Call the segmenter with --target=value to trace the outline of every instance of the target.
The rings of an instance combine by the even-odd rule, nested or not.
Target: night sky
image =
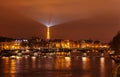
[[[69,39],[73,40],[86,39],[100,40],[105,42],[109,42],[112,38],[120,29],[120,1],[118,0],[0,0],[0,36],[4,36],[16,38],[28,38],[34,36],[38,36],[42,38],[46,38],[46,26],[48,23],[51,27],[51,38],[54,39]]]

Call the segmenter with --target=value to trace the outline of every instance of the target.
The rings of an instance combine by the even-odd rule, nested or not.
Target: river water
[[[39,58],[33,57],[19,57],[15,59],[11,59],[8,57],[4,57],[0,59],[0,77],[111,77],[112,73],[112,70],[115,65],[113,61],[108,57],[37,57]]]

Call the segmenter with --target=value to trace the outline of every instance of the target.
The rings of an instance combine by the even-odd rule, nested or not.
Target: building
[[[6,41],[0,42],[0,50],[16,50],[21,48],[21,41],[17,40],[13,40],[15,41]]]

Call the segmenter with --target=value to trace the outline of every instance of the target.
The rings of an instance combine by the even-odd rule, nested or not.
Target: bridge
[[[43,47],[45,48],[36,49],[22,50],[4,50],[0,51],[0,56],[6,56],[17,55],[21,56],[22,55],[30,55],[34,56],[41,55],[45,55],[49,53],[53,54],[54,52],[55,56],[57,53],[58,56],[64,54],[62,55],[70,56],[71,53],[71,55],[76,54],[74,55],[79,56],[79,54],[82,54],[83,56],[87,56],[87,54],[94,53],[98,53],[102,56],[104,56],[104,53],[109,53],[107,52],[111,49],[105,48],[53,48]]]

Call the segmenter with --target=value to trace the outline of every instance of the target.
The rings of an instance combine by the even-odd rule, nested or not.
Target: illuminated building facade
[[[54,41],[50,42],[49,47],[52,48],[109,48],[109,45],[107,44],[101,43],[97,43],[84,41],[80,41],[66,40],[56,40],[58,41]]]
[[[20,41],[7,41],[5,42],[0,42],[0,50],[16,50],[21,48],[20,42],[21,43]]]

